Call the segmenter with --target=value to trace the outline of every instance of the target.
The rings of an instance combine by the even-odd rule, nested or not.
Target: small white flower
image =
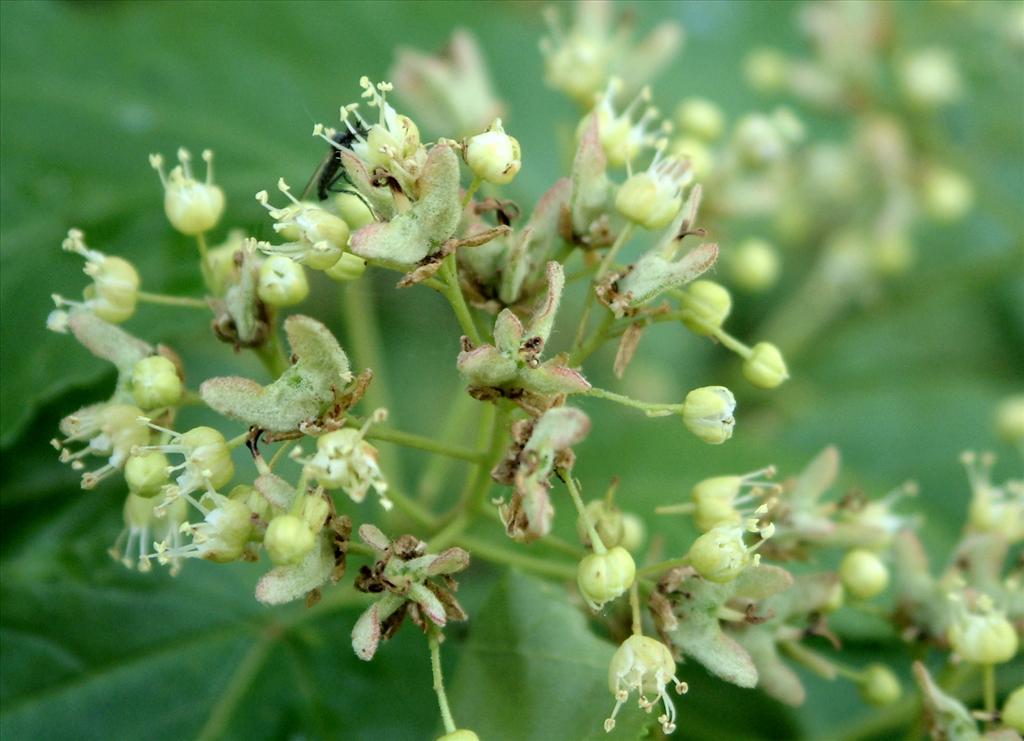
[[[66,437],[62,439],[55,439],[50,442],[60,453],[61,462],[70,464],[74,470],[84,469],[83,457],[91,455],[107,458],[107,463],[100,468],[82,475],[81,486],[85,489],[92,489],[102,480],[124,466],[133,449],[148,442],[149,432],[145,425],[139,422],[141,412],[136,406],[104,402],[87,406],[62,419],[60,423],[60,430]],[[86,443],[84,447],[73,453],[67,446],[71,443]]]
[[[684,694],[688,690],[688,685],[675,677],[675,663],[669,649],[660,641],[641,635],[633,635],[621,644],[613,656],[609,669],[609,688],[617,701],[610,717],[604,723],[605,732],[611,732],[615,726],[615,717],[632,692],[637,692],[639,707],[650,713],[659,699],[663,702],[665,711],[658,719],[665,733],[672,733],[675,729],[676,712],[673,701],[666,688],[671,682],[678,694]]]
[[[157,172],[165,191],[165,212],[173,227],[182,233],[191,236],[201,234],[215,227],[224,211],[225,200],[223,191],[213,183],[213,152],[207,149],[202,152],[202,157],[207,165],[206,182],[199,182],[193,176],[191,169],[191,154],[187,149],[179,148],[177,155],[180,164],[172,169],[168,176],[163,171],[164,160],[161,154],[151,154],[149,158],[150,164]]]
[[[361,429],[347,428],[328,433],[318,438],[316,453],[306,462],[307,472],[327,489],[342,489],[354,502],[362,502],[371,487],[377,492],[385,509],[390,509],[392,505],[386,494],[388,486],[379,466],[379,454],[376,448],[364,440],[365,428]]]

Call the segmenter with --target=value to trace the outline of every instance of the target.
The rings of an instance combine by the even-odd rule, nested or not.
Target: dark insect
[[[361,120],[356,119],[351,129],[339,130],[332,137],[332,145],[305,188],[302,195],[304,201],[315,188],[318,201],[326,201],[340,180],[347,180],[341,158],[341,152],[338,147],[349,149],[358,138],[365,138],[368,132]]]

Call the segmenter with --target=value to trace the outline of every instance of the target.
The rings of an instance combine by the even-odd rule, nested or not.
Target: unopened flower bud
[[[973,204],[974,194],[972,185],[969,180],[959,173],[949,169],[933,167],[925,173],[921,186],[922,205],[929,216],[940,222],[953,222],[959,220],[969,212]]]
[[[246,237],[245,231],[240,229],[232,229],[223,243],[211,248],[208,253],[209,278],[211,291],[218,296],[223,295],[229,286],[237,281],[238,271],[238,266],[236,262],[236,254],[242,250]]]
[[[899,81],[903,94],[911,104],[928,109],[955,101],[960,95],[962,87],[958,70],[955,61],[947,51],[940,49],[924,49],[916,52],[904,59],[898,68]]]
[[[753,386],[769,390],[777,387],[789,378],[787,367],[780,351],[774,344],[767,342],[758,342],[751,350],[751,354],[743,361],[742,370],[745,377]]]
[[[624,534],[624,520],[622,511],[613,504],[609,503],[603,499],[589,501],[585,508],[585,518],[582,516],[578,517],[576,527],[578,536],[583,544],[588,547],[592,546],[589,535],[589,523],[594,526],[603,544],[608,548],[620,545]]]
[[[623,513],[623,535],[619,545],[632,553],[636,553],[642,546],[646,538],[646,527],[641,517],[629,512]]]
[[[782,52],[773,48],[760,48],[749,53],[744,63],[744,72],[748,83],[756,92],[768,93],[780,90],[785,84],[788,74],[788,63]]]
[[[158,173],[165,192],[164,206],[167,217],[174,228],[184,234],[192,236],[206,232],[215,227],[224,211],[225,201],[223,191],[213,183],[213,153],[209,150],[203,151],[202,156],[207,165],[207,173],[205,183],[194,179],[191,169],[191,154],[182,147],[178,152],[179,165],[172,169],[169,175],[165,175],[163,168],[163,157],[158,154],[150,155],[150,164]]]
[[[260,299],[267,304],[278,308],[291,306],[303,301],[309,293],[309,288],[303,267],[291,259],[282,255],[272,255],[266,259],[260,267],[257,292]]]
[[[708,142],[716,140],[722,133],[724,126],[724,117],[720,108],[710,100],[702,98],[688,98],[680,103],[676,111],[676,120],[681,130],[691,135]]]
[[[736,149],[746,164],[751,167],[760,168],[780,159],[786,153],[786,141],[775,122],[768,116],[760,114],[747,114],[737,125],[734,135]]]
[[[183,391],[181,379],[173,362],[164,356],[156,355],[139,360],[133,368],[131,378],[132,395],[137,405],[144,410],[176,406],[181,399]]]
[[[857,598],[867,600],[881,594],[887,587],[889,580],[889,572],[887,567],[876,554],[865,549],[853,549],[844,556],[839,568],[839,575],[844,588]]]
[[[1012,692],[1008,697],[1003,706],[1001,717],[1002,722],[1020,733],[1024,733],[1024,684]]]
[[[731,277],[738,287],[748,292],[759,292],[767,290],[774,286],[778,278],[780,270],[779,256],[773,246],[763,239],[751,238],[741,243],[732,254],[728,265]]]
[[[673,221],[682,204],[682,190],[694,177],[688,164],[674,157],[662,158],[660,150],[647,170],[633,175],[624,182],[616,195],[615,204],[617,210],[629,220],[650,230],[661,229]]]
[[[821,611],[827,614],[836,611],[842,607],[845,601],[845,592],[841,582],[836,582],[830,591],[827,599],[821,607]]]
[[[964,660],[973,664],[988,665],[1005,663],[1014,657],[1017,652],[1019,640],[1013,625],[1001,610],[996,610],[988,596],[984,595],[978,598],[974,610],[969,610],[961,604],[948,629],[947,637],[954,652]]]
[[[126,463],[124,471],[125,479],[131,493],[143,498],[151,498],[156,496],[169,481],[169,461],[163,453],[153,451],[140,453],[129,457]]]
[[[715,164],[714,155],[705,142],[692,136],[682,136],[672,140],[669,149],[672,156],[688,164],[696,179],[703,180],[710,176]]]
[[[744,530],[739,526],[721,525],[710,530],[697,538],[691,546],[689,551],[690,565],[704,578],[717,583],[726,583],[735,579],[747,566],[758,562],[759,556],[751,554],[751,549],[746,545],[743,538]]]
[[[688,429],[705,442],[711,444],[722,444],[732,436],[735,420],[733,415],[736,405],[735,398],[729,389],[721,386],[709,386],[691,390],[684,401],[682,412],[683,421]]]
[[[365,273],[367,265],[366,261],[359,257],[350,253],[343,253],[339,259],[330,267],[324,271],[327,276],[338,282],[347,282],[357,280]]]
[[[580,592],[590,608],[596,611],[601,609],[605,604],[617,598],[627,591],[634,581],[636,570],[635,563],[630,553],[619,545],[603,553],[591,553],[581,560],[578,567],[577,581]]]
[[[905,273],[913,263],[915,255],[914,245],[904,233],[895,233],[879,238],[871,243],[871,266],[877,274],[883,277],[897,276]]]
[[[277,565],[285,565],[296,564],[312,551],[315,545],[315,536],[307,523],[302,519],[294,515],[286,514],[273,518],[268,525],[264,539],[264,545],[271,560]]]
[[[1024,446],[1024,396],[1013,396],[1005,399],[999,403],[996,413],[996,432],[1006,442],[1020,446]]]
[[[496,184],[508,184],[521,169],[521,155],[520,146],[517,140],[505,133],[500,118],[494,120],[488,130],[467,140],[464,152],[465,160],[475,175],[485,181]]]
[[[348,225],[351,230],[355,231],[375,221],[373,213],[362,198],[349,191],[336,194],[333,201],[339,215]]]
[[[719,284],[709,280],[696,280],[688,286],[681,300],[683,309],[683,323],[694,333],[704,336],[714,335],[715,330],[720,329],[732,310],[732,300],[728,290]]]
[[[872,664],[865,669],[858,685],[859,691],[862,698],[866,703],[877,706],[891,705],[899,699],[902,693],[902,687],[897,677],[887,666],[880,664]]]

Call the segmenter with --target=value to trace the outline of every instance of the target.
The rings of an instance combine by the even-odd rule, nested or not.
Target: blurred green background
[[[308,135],[314,121],[334,122],[338,105],[357,98],[359,77],[385,78],[396,45],[437,50],[455,27],[469,27],[482,43],[499,93],[510,105],[505,127],[523,143],[524,169],[507,193],[528,205],[563,171],[563,132],[578,116],[571,103],[542,85],[540,5],[529,3],[4,3],[0,4],[0,146],[2,309],[2,486],[0,726],[5,739],[250,738],[426,739],[439,728],[425,645],[409,625],[367,665],[353,657],[347,638],[358,607],[264,608],[251,598],[255,580],[265,566],[189,563],[180,578],[126,571],[105,554],[121,527],[122,492],[115,481],[86,493],[48,445],[61,415],[109,394],[114,374],[70,339],[44,330],[52,292],[75,296],[84,283],[79,260],[60,251],[60,240],[72,225],[85,230],[89,244],[135,261],[147,290],[198,294],[194,246],[167,226],[148,152],[212,147],[229,206],[225,223],[266,234],[267,220],[251,195],[282,177],[304,184],[324,149]],[[595,492],[621,474],[620,503],[647,517],[656,504],[677,501],[704,475],[747,471],[774,462],[787,475],[832,442],[843,451],[843,483],[878,496],[911,477],[920,483],[926,540],[939,564],[960,526],[969,494],[956,457],[966,447],[1000,452],[999,474],[1015,474],[1021,464],[991,433],[996,402],[1024,388],[1024,269],[1020,204],[1024,201],[1024,82],[1020,56],[994,46],[982,12],[952,3],[895,5],[907,45],[947,44],[958,57],[968,84],[965,99],[938,122],[955,146],[948,155],[975,183],[978,205],[966,221],[918,232],[919,264],[872,305],[849,311],[790,362],[793,380],[773,395],[738,385],[738,432],[725,447],[703,447],[674,419],[652,420],[587,399],[595,430],[578,450],[580,478]],[[488,739],[597,737],[612,699],[604,687],[609,644],[586,633],[560,590],[480,564],[467,573],[460,593],[473,618],[451,631],[443,653],[456,716]],[[707,95],[732,117],[765,106],[742,82],[742,56],[752,47],[768,44],[806,53],[795,25],[796,4],[763,2],[634,3],[641,28],[672,16],[688,31],[684,53],[656,85],[656,98],[667,111],[685,95]],[[386,346],[376,382],[390,391],[395,426],[433,435],[461,385],[454,368],[458,332],[443,301],[425,290],[395,291],[394,276],[371,273],[359,288],[365,322],[379,319]],[[703,668],[690,664],[677,738],[836,738],[871,720],[851,685],[808,679],[809,701],[798,711],[706,678]],[[678,399],[689,388],[735,378],[733,358],[673,326],[649,332],[622,387],[647,399]],[[259,364],[210,339],[204,314],[142,306],[127,330],[180,351],[192,385],[213,374],[238,373],[263,378]],[[769,298],[736,301],[735,334],[750,339],[805,272],[808,255],[786,255],[786,279]],[[302,311],[325,320],[347,342],[338,287],[322,281]],[[878,625],[844,622],[852,664],[887,647],[888,635]],[[689,543],[687,523],[647,518],[670,554]],[[402,469],[401,487],[412,492],[426,459],[382,448]],[[843,138],[849,122],[810,118],[812,138]],[[598,385],[612,386],[609,349],[591,362]],[[380,517],[374,502],[351,508],[356,520]],[[558,532],[571,533],[568,502],[559,502]],[[481,680],[494,661],[501,664],[505,685]],[[889,659],[908,677],[906,655],[889,646]],[[490,520],[477,528],[485,538],[499,535]],[[455,469],[448,495],[461,487],[462,470]],[[439,434],[472,439],[470,427]],[[193,409],[182,422],[211,421]]]

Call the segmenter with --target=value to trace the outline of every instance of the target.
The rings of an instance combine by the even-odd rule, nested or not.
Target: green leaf
[[[620,712],[614,733],[606,734],[602,725],[615,703],[608,686],[608,667],[616,647],[592,634],[579,608],[569,603],[564,589],[511,571],[496,586],[479,612],[471,617],[469,638],[460,650],[461,658],[449,692],[457,726],[474,730],[482,739],[515,739],[519,741],[549,741],[553,739],[633,739],[645,737],[644,727],[653,720],[631,703]]]

